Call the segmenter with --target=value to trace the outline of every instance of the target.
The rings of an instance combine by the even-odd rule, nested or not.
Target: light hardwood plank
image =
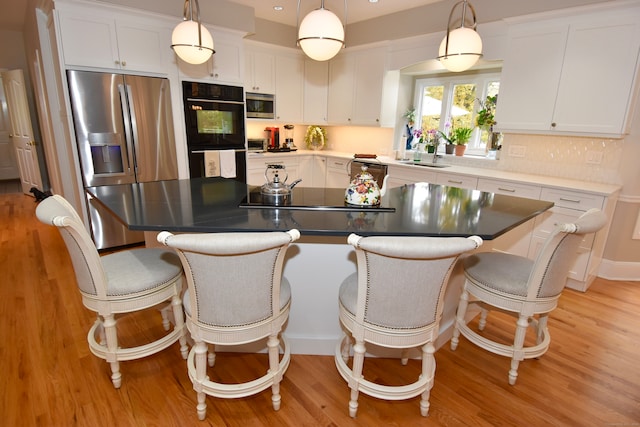
[[[507,385],[508,359],[482,351],[463,339],[455,353],[445,346],[436,352],[437,368],[429,418],[420,417],[417,398],[398,402],[385,402],[361,394],[357,420],[348,417],[349,389],[336,370],[332,356],[294,355],[281,387],[282,407],[277,413],[272,409],[269,391],[248,398],[226,401],[209,397],[207,419],[199,423],[195,412],[196,398],[177,345],[151,358],[122,363],[123,382],[121,390],[113,389],[108,364],[90,354],[85,336],[96,316],[82,306],[66,249],[56,229],[37,222],[33,198],[20,194],[0,194],[0,337],[2,341],[0,348],[0,412],[3,426],[161,426],[206,425],[224,426],[501,426],[538,425],[574,426],[638,425],[640,421],[640,311],[640,282],[620,282],[597,279],[587,293],[566,290],[549,322],[552,339],[550,350],[542,358],[521,362],[517,386]],[[266,367],[266,355],[219,355],[216,369],[209,372],[225,381],[246,378]],[[123,344],[161,334],[157,311],[153,309],[119,320]],[[419,361],[411,361],[405,368],[395,359],[366,359],[365,376],[396,384],[396,378],[413,379],[419,374]],[[512,328],[505,318],[498,316],[486,328],[495,337],[507,337],[501,328]]]

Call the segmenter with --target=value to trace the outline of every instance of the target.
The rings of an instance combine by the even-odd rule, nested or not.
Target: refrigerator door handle
[[[126,150],[126,168],[129,174],[133,174],[134,173],[131,168],[133,158],[133,143],[132,138],[131,119],[130,121],[131,116],[130,111],[127,100],[127,94],[125,91],[125,85],[119,83],[118,88],[123,118],[125,132]],[[128,92],[130,93],[130,89]]]

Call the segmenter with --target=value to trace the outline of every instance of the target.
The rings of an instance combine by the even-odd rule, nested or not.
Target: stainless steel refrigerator
[[[70,98],[81,169],[85,187],[176,179],[178,175],[169,80],[161,78],[71,70],[67,74]],[[130,231],[86,192],[93,238],[98,249],[103,249],[132,244],[144,241],[143,233]]]

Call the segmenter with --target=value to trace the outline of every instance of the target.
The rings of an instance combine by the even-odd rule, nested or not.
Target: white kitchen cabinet
[[[223,84],[239,85],[243,84],[242,58],[243,52],[242,37],[240,33],[227,32],[215,30],[211,32],[214,39],[214,47],[215,53],[211,59],[202,64],[189,64],[181,60],[177,59],[181,79]]]
[[[276,90],[276,56],[273,52],[266,51],[262,48],[251,46],[246,46],[245,55],[245,68],[244,83],[245,91],[250,92],[269,94],[275,94]]]
[[[328,114],[329,124],[376,126],[380,126],[382,92],[384,75],[386,64],[386,54],[384,48],[373,48],[369,49],[341,54],[331,60],[329,67]]]
[[[56,4],[58,17],[58,32],[60,39],[65,66],[93,67],[97,68],[160,73],[167,74],[173,53],[170,48],[172,31],[162,24],[139,16],[134,17],[98,7],[92,8]]]
[[[304,59],[303,115],[303,121],[307,124],[314,124],[319,125],[326,124],[328,120],[327,115],[329,64],[327,61],[317,61],[309,59]]]
[[[636,66],[640,49],[640,23],[637,19],[640,13],[640,8],[635,7],[627,10],[608,11],[590,15],[580,15],[545,21],[515,24],[510,28],[507,52],[504,59],[499,100],[496,115],[499,130],[509,132],[561,133],[583,135],[621,136],[626,132],[628,115],[636,74]]]
[[[342,188],[346,189],[349,185],[350,181],[350,174],[348,170],[349,159],[337,157],[326,157],[326,167],[325,188]]]
[[[304,179],[301,174],[300,159],[298,156],[276,155],[265,154],[267,155],[249,155],[247,158],[247,183],[250,185],[262,185],[266,182],[265,173],[268,165],[275,164],[284,165],[286,174],[280,177],[281,181],[286,178],[286,183],[290,184],[297,179]]]
[[[529,251],[529,258],[535,258],[556,224],[574,221],[586,211],[592,208],[600,209],[608,216],[612,215],[615,202],[603,196],[562,189],[548,188],[543,188],[540,199],[554,202],[554,207],[540,215],[536,217],[534,230]],[[568,278],[567,287],[583,291],[587,289],[595,277],[608,231],[608,226],[594,235],[588,235],[582,241],[578,250],[578,258],[571,268]]]
[[[438,172],[436,178],[436,184],[460,188],[467,189],[476,189],[478,184],[478,178],[474,176],[470,176],[457,174]]]
[[[432,169],[417,167],[406,167],[389,165],[388,172],[389,177],[387,183],[388,188],[392,188],[399,187],[403,185],[412,184],[418,182],[436,183],[436,172]]]
[[[304,80],[304,58],[299,55],[278,55],[276,63],[275,85],[275,104],[276,120],[294,123],[303,123],[303,102]]]
[[[495,239],[485,242],[482,249],[508,253],[521,256],[527,257],[529,253],[529,249],[536,220],[532,219],[502,235]],[[492,179],[478,178],[477,190],[512,196],[539,200],[542,188],[540,186],[517,183]]]

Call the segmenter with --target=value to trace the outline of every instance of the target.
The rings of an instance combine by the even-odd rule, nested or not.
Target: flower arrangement
[[[451,130],[452,126],[451,119],[446,119],[444,127],[444,131],[438,131],[438,133],[442,139],[444,139],[448,145],[454,145],[455,143],[455,135]]]
[[[476,99],[478,102],[481,108],[478,112],[475,118],[475,122],[476,126],[483,129],[488,130],[496,124],[495,117],[495,111],[497,100],[498,94],[493,96],[487,96],[484,102],[479,99]]]
[[[323,148],[327,141],[326,130],[320,126],[312,125],[307,128],[305,135],[304,140],[308,148],[317,150]]]

